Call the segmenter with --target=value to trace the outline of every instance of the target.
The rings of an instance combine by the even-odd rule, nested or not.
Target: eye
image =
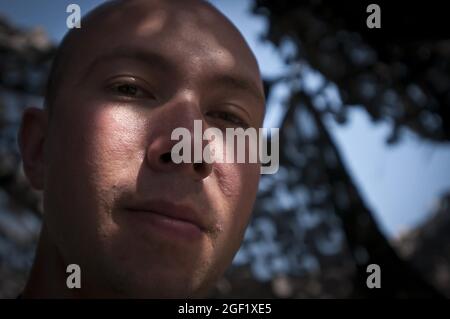
[[[224,121],[232,125],[237,127],[248,128],[249,124],[244,120],[240,117],[234,114],[229,112],[219,111],[213,111],[215,112],[211,112],[207,113],[208,116],[219,119],[219,120]]]
[[[110,89],[116,94],[122,96],[133,98],[148,98],[155,99],[155,96],[148,91],[135,84],[129,83],[116,83],[112,85],[111,84]]]

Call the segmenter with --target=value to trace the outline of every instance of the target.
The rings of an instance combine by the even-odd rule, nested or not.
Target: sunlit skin
[[[227,19],[209,4],[199,1],[161,1],[133,0],[112,2],[97,9],[82,20],[82,28],[71,33],[68,46],[70,50],[55,97],[50,107],[45,109],[29,108],[24,113],[19,138],[25,173],[33,187],[43,191],[44,201],[43,225],[35,262],[22,297],[84,297],[141,298],[204,297],[230,264],[239,247],[251,215],[259,181],[260,163],[175,164],[166,158],[175,142],[169,139],[174,128],[183,127],[193,130],[194,120],[202,120],[203,128],[216,127],[224,131],[228,127],[261,127],[264,114],[264,98],[261,79],[256,60],[241,35]],[[150,213],[130,210],[132,205],[148,200],[163,201],[189,208],[196,212],[204,228],[193,236],[189,232],[183,236],[159,229],[160,220],[155,223]],[[67,289],[66,284],[66,266],[72,262],[81,266],[81,289]]]

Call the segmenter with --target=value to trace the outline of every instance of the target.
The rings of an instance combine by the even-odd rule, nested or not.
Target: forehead
[[[77,54],[73,57],[76,61],[77,70],[86,69],[95,59],[104,55],[109,55],[118,48],[122,49],[127,46],[144,51],[157,52],[182,68],[187,68],[190,72],[197,71],[231,71],[244,74],[256,82],[260,82],[259,70],[255,59],[244,39],[231,23],[219,13],[208,5],[199,3],[171,1],[158,2],[137,0],[127,2],[119,7],[113,7],[101,10],[93,15],[87,17],[85,22],[73,41],[76,45]]]

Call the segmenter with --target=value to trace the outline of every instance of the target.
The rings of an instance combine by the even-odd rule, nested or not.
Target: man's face
[[[261,127],[264,114],[261,83],[256,63],[248,48],[235,30],[218,14],[204,4],[154,4],[144,1],[133,1],[116,11],[82,25],[81,34],[72,46],[74,50],[67,65],[54,107],[47,136],[44,193],[45,224],[64,262],[80,264],[82,272],[82,287],[95,294],[134,297],[193,297],[202,295],[229,265],[241,242],[256,197],[260,166],[252,163],[174,164],[167,157],[176,141],[171,141],[171,133],[175,128],[184,127],[192,131],[194,120],[202,120],[203,128],[214,127],[221,129],[241,127]],[[164,217],[150,211],[162,212],[191,222]],[[201,229],[191,223],[198,223]]]

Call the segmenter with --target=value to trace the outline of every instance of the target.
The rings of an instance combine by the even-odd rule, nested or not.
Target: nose
[[[151,120],[152,126],[150,140],[146,150],[146,159],[150,169],[157,172],[171,172],[176,171],[187,175],[196,180],[200,180],[204,179],[210,175],[212,171],[212,164],[204,161],[203,156],[200,162],[194,162],[194,120],[202,120],[203,117],[197,102],[191,98],[184,97],[175,102],[166,104],[155,110]],[[172,133],[175,128],[185,128],[190,132],[189,141],[191,148],[191,160],[187,163],[183,162],[179,163],[174,162],[171,155],[171,149],[180,141],[171,139]],[[196,140],[201,140],[201,152],[209,142],[203,140],[204,125],[202,125],[201,134],[201,138]]]

